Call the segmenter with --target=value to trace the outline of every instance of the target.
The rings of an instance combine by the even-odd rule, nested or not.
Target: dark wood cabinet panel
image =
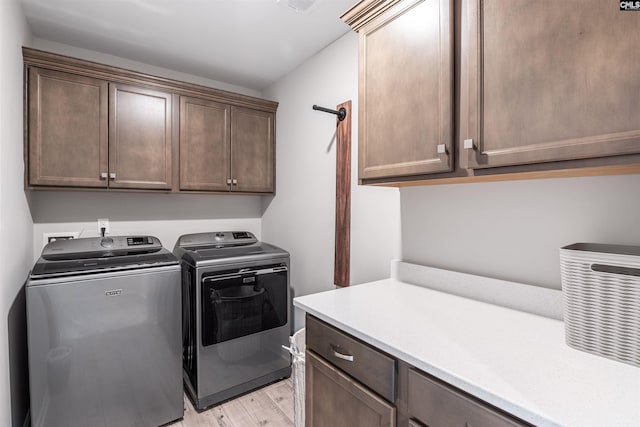
[[[35,189],[65,187],[134,190],[265,193],[273,193],[275,177],[275,114],[278,103],[266,100],[168,79],[27,48],[23,48],[23,57],[28,80],[25,95],[25,148],[26,186]]]
[[[229,157],[230,153],[230,120],[231,106],[223,104],[191,97],[180,97],[180,190],[226,191],[230,190],[229,180],[231,176]]]
[[[380,351],[313,317],[307,317],[306,321],[307,335],[307,348],[312,350],[329,362],[347,373],[386,399],[391,402],[395,401],[396,395],[396,361]]]
[[[359,179],[392,177],[450,171],[453,166],[453,14],[451,0],[403,0],[376,16],[359,29]]]
[[[462,63],[461,140],[468,140],[461,159],[472,169],[640,153],[640,78],[640,62],[636,51],[640,41],[640,14],[620,11],[616,5],[600,0],[570,0],[562,2],[547,0],[523,3],[511,0],[462,0]]]
[[[431,427],[524,427],[530,425],[500,412],[479,401],[469,397],[450,386],[410,368],[408,378],[408,410],[409,416]]]
[[[342,427],[369,426],[392,427],[396,425],[395,408],[379,397],[308,350],[305,358],[306,380],[306,389],[305,418],[307,427]]]
[[[107,187],[108,157],[108,82],[101,80],[72,74],[33,67],[29,69],[28,104],[28,184],[34,186]]]
[[[109,188],[161,189],[170,190],[172,185],[172,124],[171,109],[172,97],[169,93],[126,85],[110,83],[109,133],[109,159],[110,179]]]
[[[231,107],[231,167],[232,191],[247,192],[264,192],[268,193],[274,191],[274,159],[275,144],[274,113],[267,112],[238,107]]]

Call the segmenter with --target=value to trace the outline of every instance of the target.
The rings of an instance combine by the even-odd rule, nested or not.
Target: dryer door
[[[288,269],[285,264],[268,265],[213,273],[209,275],[204,275],[202,281],[202,345],[206,347],[218,343],[282,326],[287,323],[288,304],[287,306]]]

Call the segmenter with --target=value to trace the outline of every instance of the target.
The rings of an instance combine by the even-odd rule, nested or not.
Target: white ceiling
[[[32,33],[36,37],[121,57],[257,90],[264,89],[348,31],[348,27],[338,17],[358,0],[318,0],[305,12],[297,12],[288,5],[289,1],[304,3],[309,0],[21,0]]]

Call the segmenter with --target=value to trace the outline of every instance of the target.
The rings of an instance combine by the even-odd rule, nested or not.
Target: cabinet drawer
[[[419,421],[430,427],[464,427],[468,426],[479,427],[522,427],[530,425],[522,421],[512,418],[487,404],[466,395],[462,392],[454,388],[415,370],[410,368],[408,378],[408,412],[410,417]]]
[[[306,323],[307,349],[312,350],[386,399],[391,402],[395,401],[396,360],[362,342],[307,314]]]

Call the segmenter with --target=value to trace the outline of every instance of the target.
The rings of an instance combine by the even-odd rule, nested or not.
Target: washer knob
[[[224,240],[224,233],[219,232],[215,234],[215,239],[218,241]]]
[[[100,245],[105,248],[109,248],[113,247],[114,243],[114,241],[111,237],[107,237],[101,239]]]

